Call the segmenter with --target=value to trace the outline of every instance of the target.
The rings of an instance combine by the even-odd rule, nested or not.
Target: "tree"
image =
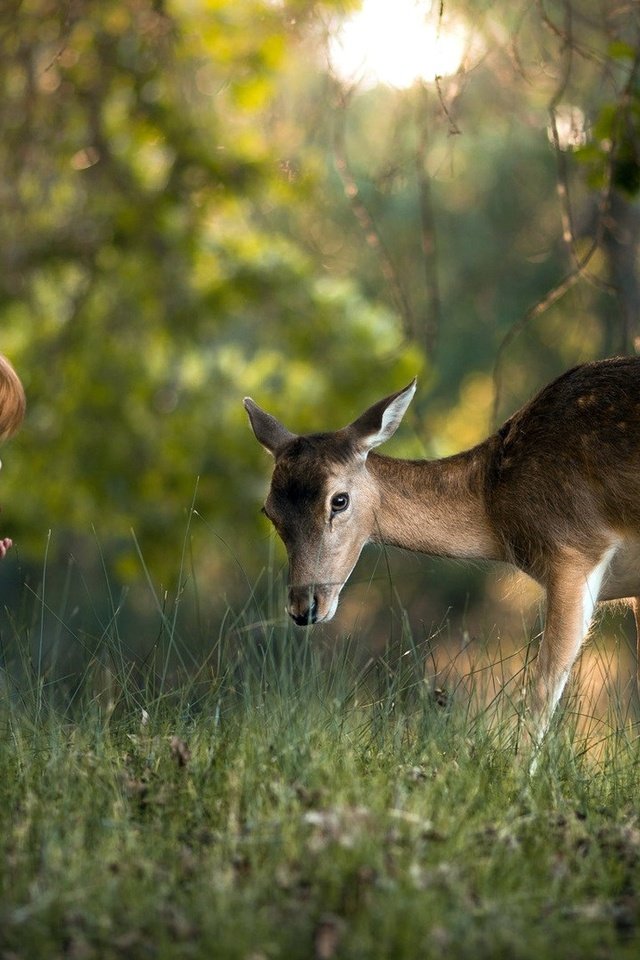
[[[401,346],[391,313],[366,301],[355,284],[323,277],[295,241],[261,219],[259,204],[305,203],[305,189],[293,192],[257,116],[265,111],[293,39],[292,10],[304,15],[302,3],[284,9],[260,0],[215,2],[184,10],[149,0],[91,0],[78,4],[25,0],[4,5],[0,17],[5,55],[0,68],[5,99],[0,125],[0,173],[7,188],[0,206],[0,302],[4,350],[12,357],[26,382],[29,418],[15,450],[16,471],[8,470],[5,494],[22,551],[40,553],[49,527],[62,545],[79,544],[95,524],[106,554],[134,555],[129,529],[133,527],[147,560],[164,575],[173,567],[198,477],[197,508],[221,536],[232,532],[236,544],[255,536],[256,501],[260,456],[250,443],[240,399],[251,390],[283,412],[304,383],[307,399],[298,422],[317,404],[331,416],[343,398],[362,395],[368,379],[362,368],[352,377],[351,368],[365,352],[384,363],[395,382],[411,375],[416,364]],[[328,354],[343,385],[334,399],[322,367]],[[209,550],[220,546],[210,535]]]
[[[421,374],[419,395],[395,451],[417,456],[446,454],[478,440],[492,426],[493,364],[501,351],[500,415],[510,411],[557,371],[633,341],[637,294],[637,15],[564,0],[526,5],[449,0],[433,7],[437,27],[442,14],[464,21],[474,42],[459,72],[400,91],[381,85],[349,90],[327,69],[324,48],[338,16],[357,5],[303,0],[206,0],[190,5],[149,0],[58,2],[51,0],[10,0],[1,11],[3,109],[0,115],[0,303],[3,349],[24,376],[29,402],[28,422],[6,459],[3,483],[6,528],[32,558],[41,555],[48,528],[61,549],[81,550],[95,525],[106,556],[125,576],[135,555],[129,528],[134,528],[147,562],[166,580],[174,569],[194,492],[202,523],[197,539],[204,570],[223,581],[230,565],[228,542],[252,574],[264,564],[268,543],[257,510],[268,472],[263,455],[252,442],[240,400],[247,392],[296,430],[339,426],[377,397]]]

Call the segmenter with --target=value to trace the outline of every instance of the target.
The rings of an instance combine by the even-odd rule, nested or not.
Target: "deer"
[[[26,406],[25,394],[21,380],[9,360],[4,356],[0,354],[0,441],[7,439],[16,433],[20,427],[24,418]],[[7,537],[2,537],[0,541],[0,559],[4,558],[9,550],[13,545],[13,541]],[[2,464],[0,460],[0,469]]]
[[[577,365],[547,385],[485,440],[470,449],[445,458],[414,460],[391,458],[373,451],[395,434],[416,391],[416,381],[375,403],[346,427],[333,432],[296,435],[249,398],[243,400],[255,437],[274,459],[271,484],[263,509],[286,547],[289,562],[288,613],[299,627],[329,621],[335,614],[341,592],[366,543],[385,544],[431,555],[508,563],[532,577],[546,590],[544,631],[534,669],[527,710],[529,741],[535,749],[541,744],[592,621],[597,603],[624,599],[633,609],[640,653],[640,357],[617,357]]]

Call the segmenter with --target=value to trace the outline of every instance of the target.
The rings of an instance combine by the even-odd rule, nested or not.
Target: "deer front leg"
[[[574,557],[555,566],[549,579],[547,590],[546,620],[543,638],[536,666],[532,695],[530,719],[531,723],[530,735],[535,747],[539,746],[547,731],[552,717],[583,641],[588,633],[601,585],[615,548],[611,548],[603,553],[597,562],[590,561],[583,557]]]

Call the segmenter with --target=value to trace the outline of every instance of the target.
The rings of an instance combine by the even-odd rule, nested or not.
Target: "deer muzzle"
[[[330,620],[333,616],[338,605],[339,588],[332,585],[313,584],[315,585],[289,586],[288,604],[287,609],[290,616],[298,626],[307,626],[318,622]]]

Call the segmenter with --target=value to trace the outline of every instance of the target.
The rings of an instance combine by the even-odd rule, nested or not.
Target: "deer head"
[[[408,387],[374,404],[348,426],[335,432],[300,436],[291,433],[275,418],[264,411],[249,397],[244,402],[256,438],[275,460],[270,490],[263,509],[286,546],[289,562],[288,612],[299,626],[330,620],[337,609],[340,592],[353,569],[365,544],[375,533],[380,494],[374,479],[366,467],[370,451],[390,438],[398,427],[415,392],[415,379]]]

